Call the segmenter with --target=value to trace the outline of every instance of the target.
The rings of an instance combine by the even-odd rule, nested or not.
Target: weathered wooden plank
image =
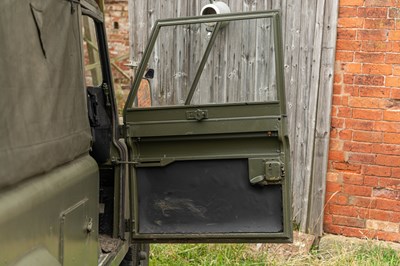
[[[339,0],[334,0],[330,1],[326,0],[324,20],[324,31],[322,47],[319,94],[318,96],[316,128],[315,133],[315,138],[312,174],[312,179],[310,198],[312,199],[310,203],[309,220],[307,230],[316,235],[321,236],[323,231],[323,215],[325,200],[325,193],[327,166],[328,160],[331,117],[331,113],[333,86],[333,80],[335,56],[337,29],[337,23]]]
[[[149,3],[153,1],[151,0],[149,1],[128,1],[129,22],[132,27],[130,33],[130,44],[131,60],[134,64],[138,63],[141,59],[143,55],[147,43],[148,35],[148,30],[149,26],[148,23],[149,19],[146,15],[154,13],[155,9],[147,5]]]
[[[316,104],[318,95],[319,81],[320,58],[322,45],[324,7],[325,1],[312,1],[312,5],[307,7],[307,10],[311,10],[315,15],[312,20],[314,25],[308,25],[309,30],[306,42],[311,44],[308,48],[308,59],[314,64],[306,63],[307,68],[306,79],[299,81],[306,87],[301,91],[306,91],[307,95],[301,95],[304,99],[303,105],[302,107],[307,116],[297,119],[307,119],[304,130],[302,132],[300,139],[305,139],[304,150],[304,167],[303,176],[304,182],[303,195],[301,201],[302,211],[300,227],[302,231],[306,230],[307,217],[309,208],[310,194],[311,173],[312,165],[312,159],[314,147],[314,138],[316,114]],[[308,66],[313,66],[311,70]]]
[[[287,32],[285,48],[285,59],[287,60],[285,66],[287,69],[286,77],[288,90],[287,102],[289,127],[289,138],[291,142],[291,158],[297,158],[292,161],[292,173],[296,173],[293,176],[292,188],[293,192],[293,210],[294,219],[298,222],[300,222],[300,218],[302,207],[300,199],[302,199],[304,187],[304,180],[301,176],[303,172],[298,170],[302,168],[300,155],[296,146],[296,140],[298,140],[298,136],[302,129],[304,121],[297,121],[296,116],[297,112],[302,112],[298,106],[302,105],[297,102],[297,96],[299,88],[298,80],[299,74],[299,59],[301,23],[301,1],[293,0],[287,2],[288,6],[288,11],[287,18],[291,22],[286,24],[289,26],[285,31]]]

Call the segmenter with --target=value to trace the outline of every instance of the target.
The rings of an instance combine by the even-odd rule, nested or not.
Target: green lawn
[[[217,265],[325,265],[372,265],[376,266],[387,265],[400,265],[400,253],[382,244],[377,245],[367,241],[367,243],[353,247],[349,251],[348,247],[340,246],[335,247],[323,254],[316,249],[311,250],[308,254],[287,256],[284,257],[273,254],[272,249],[264,248],[256,250],[255,245],[247,244],[183,244],[179,245],[171,244],[163,244],[151,245],[150,264],[155,266],[168,265],[202,265],[206,266]]]

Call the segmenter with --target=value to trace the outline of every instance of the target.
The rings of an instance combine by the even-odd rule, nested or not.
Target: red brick
[[[355,78],[354,83],[356,84],[363,85],[367,85],[380,86],[384,85],[384,76],[366,75],[356,75]]]
[[[349,96],[342,96],[342,105],[344,106],[348,106],[349,100]]]
[[[386,56],[382,53],[361,52],[360,52],[356,52],[355,55],[354,61],[356,62],[369,63],[381,63],[384,61],[385,57]]]
[[[367,52],[382,52],[391,51],[392,49],[392,42],[380,41],[368,40],[370,41],[363,41],[362,44],[361,50]],[[380,62],[382,62],[381,60]]]
[[[390,175],[394,178],[400,178],[400,168],[392,168],[392,175]]]
[[[344,74],[343,77],[343,83],[346,84],[353,84],[354,82],[354,76],[349,74]]]
[[[342,170],[344,172],[349,172],[360,173],[361,169],[361,166],[359,165],[346,163],[344,162],[333,162],[332,164],[334,169],[338,170]]]
[[[339,133],[339,138],[345,140],[351,140],[352,138],[352,130],[348,130],[344,129],[345,130],[341,130]]]
[[[399,179],[394,177],[393,174],[393,167],[392,169],[392,174],[391,178],[384,177],[380,177],[379,179],[378,186],[382,188],[390,188],[395,187],[393,188],[398,188],[400,184],[400,180]]]
[[[354,141],[365,142],[374,143],[381,142],[383,137],[383,133],[379,132],[363,131],[354,131],[353,135],[353,139]]]
[[[374,144],[372,147],[372,152],[374,153],[392,155],[400,155],[400,145],[396,145],[380,144]],[[400,138],[400,135],[399,136]]]
[[[370,7],[364,8],[366,7],[359,7],[357,12],[359,17],[376,18],[386,18],[387,16],[387,8],[382,8]]]
[[[337,173],[332,172],[328,172],[326,178],[327,181],[332,182],[338,182],[339,180],[339,174]]]
[[[392,73],[392,67],[391,65],[381,64],[363,64],[362,71],[363,74],[374,74],[391,75]],[[358,72],[352,72],[348,71],[348,72],[353,73],[360,73]]]
[[[334,84],[341,84],[342,82],[343,75],[341,74],[334,74]]]
[[[378,186],[378,181],[379,179],[377,177],[373,176],[364,176],[364,185],[374,187]]]
[[[337,39],[351,40],[355,40],[356,38],[356,30],[340,28],[338,28],[337,33]]]
[[[400,233],[394,233],[390,232],[390,233],[387,232],[377,231],[375,237],[376,239],[381,240],[396,242],[400,242]]]
[[[365,6],[371,6],[375,7],[382,6],[388,6],[386,7],[394,6],[396,4],[396,0],[365,0]]]
[[[353,61],[354,53],[352,52],[341,51],[337,51],[336,54],[336,61],[347,62],[351,62]]]
[[[330,139],[329,145],[329,149],[332,150],[342,150],[343,146],[343,141],[339,140],[336,140]]]
[[[365,19],[364,29],[394,29],[395,27],[395,20],[393,19],[384,19],[378,18],[380,19]]]
[[[338,28],[363,28],[364,18],[352,17],[353,18],[346,17],[344,18],[338,18]]]
[[[352,96],[359,96],[359,87],[357,86],[345,86],[344,89],[344,93],[347,94],[348,94]]]
[[[393,7],[394,8],[389,8],[389,10],[388,17],[391,18],[400,18],[400,12],[399,8]]]
[[[343,192],[351,195],[360,196],[371,196],[372,192],[372,188],[371,187],[355,185],[348,184],[344,184],[343,187]]]
[[[390,51],[395,53],[399,53],[400,51],[400,42],[396,41],[395,42],[391,41],[390,43],[392,43],[391,49],[387,51]]]
[[[388,34],[388,40],[391,41],[399,41],[400,39],[400,30],[390,30]]]
[[[355,153],[357,154],[350,154],[348,157],[348,162],[354,162],[366,164],[374,164],[375,162],[375,155],[369,154],[359,154]]]
[[[389,133],[400,133],[400,123],[395,122],[377,121],[376,121],[374,126],[374,130],[379,131],[381,131]]]
[[[342,185],[335,182],[331,182],[327,181],[326,184],[326,190],[327,192],[331,192],[334,193],[342,190]]]
[[[386,143],[396,144],[400,144],[400,135],[396,133],[384,133],[383,141]]]
[[[391,54],[386,54],[386,55],[385,63],[394,64],[392,63],[396,64],[399,64],[400,62],[400,54],[398,53],[393,53]]]
[[[363,5],[364,1],[365,0],[340,0],[339,3],[340,6],[356,6]]]
[[[400,200],[400,190],[396,190],[383,188],[377,188],[373,189],[373,196],[379,198],[383,198],[395,200]]]
[[[393,75],[398,76],[400,76],[400,65],[393,65]]]
[[[351,195],[353,196],[349,196],[349,204],[353,205],[354,206],[371,209],[371,208],[375,208],[376,203],[374,198],[368,197],[359,196],[355,196]]]
[[[374,126],[374,121],[361,120],[353,119],[346,119],[345,124],[346,126],[344,127],[348,129],[365,130],[371,130]],[[353,118],[354,116],[354,111],[353,113]]]
[[[353,109],[353,118],[359,119],[372,120],[381,120],[382,118],[382,110],[359,109]],[[368,98],[364,102],[363,99],[358,98],[354,98],[350,100],[350,105],[356,107],[367,107],[376,108],[380,107],[380,105],[379,101],[375,101],[377,102],[377,106],[373,105],[372,103],[373,99]],[[372,129],[373,124],[368,124],[366,129]]]
[[[365,220],[352,217],[341,216],[333,215],[333,218],[332,223],[336,225],[342,225],[347,226],[360,228],[364,228],[365,226]]]
[[[399,231],[399,226],[397,223],[393,223],[385,221],[373,220],[367,220],[366,223],[366,228],[373,230],[376,230],[390,232],[398,233]]]
[[[330,204],[329,209],[329,213],[332,214],[341,215],[351,217],[356,217],[363,218],[367,217],[368,213],[368,209],[352,206],[347,206],[332,204]]]
[[[343,146],[343,150],[348,151],[366,153],[371,153],[372,149],[372,144],[370,143],[365,143],[349,142],[345,142]]]
[[[359,63],[343,63],[343,70],[347,73],[360,74],[362,72],[361,69],[361,64]],[[374,74],[383,74],[381,73],[371,73]],[[372,74],[370,73],[365,73],[368,74]],[[391,67],[390,68],[391,70]]]
[[[393,211],[398,212],[400,212],[400,201],[396,200],[382,199],[378,198],[377,200],[376,198],[377,205],[377,209]]]
[[[345,194],[341,193],[337,191],[333,191],[335,192],[327,192],[325,196],[325,203],[327,204],[331,203],[333,204],[344,205],[348,205],[348,196]]]
[[[346,40],[337,40],[336,47],[336,49],[340,51],[340,50],[351,51],[359,51],[361,46],[361,42],[360,41]]]
[[[342,93],[342,87],[343,87],[342,85],[334,84],[333,87],[333,95],[341,95]]]
[[[400,78],[398,77],[386,77],[385,86],[392,87],[396,87],[400,86]],[[392,93],[393,95],[393,90]]]
[[[329,156],[328,159],[334,161],[342,161],[343,163],[344,159],[344,153],[341,151],[334,151],[334,150],[329,152]]]
[[[357,17],[358,15],[357,7],[341,7],[339,10],[339,16],[340,18],[347,17]]]
[[[391,88],[391,98],[394,99],[400,99],[400,89],[398,88]],[[400,105],[400,102],[396,101],[396,104],[399,105]]]
[[[379,99],[374,98],[370,97],[351,97],[349,100],[349,106],[351,107],[362,108],[381,108],[386,102],[387,101],[382,101]],[[371,120],[378,120],[382,119],[382,110],[360,109],[353,109],[353,118]]]
[[[343,174],[343,183],[347,184],[356,185],[363,185],[364,177],[363,175],[357,174],[352,174],[347,173]]]
[[[391,174],[391,169],[390,167],[371,165],[373,166],[366,165],[364,166],[363,167],[362,172],[363,174],[372,176],[389,177]]]
[[[359,90],[359,95],[362,97],[372,97],[385,98],[389,98],[390,96],[390,92],[391,92],[390,88],[380,87],[360,87]]]
[[[383,114],[383,119],[387,121],[400,121],[400,109],[396,110],[385,110]],[[398,138],[400,138],[400,135],[398,135]]]
[[[332,215],[324,214],[324,215],[323,223],[326,224],[324,223],[332,224]]]
[[[331,120],[331,127],[336,128],[343,128],[344,124],[344,119],[332,117]]]
[[[330,138],[337,138],[338,134],[337,129],[333,128],[331,128],[330,133]]]
[[[340,117],[352,117],[352,109],[348,107],[338,107],[338,111],[337,116]]]
[[[344,227],[342,226],[334,225],[331,223],[327,224],[324,224],[323,228],[324,232],[330,233],[333,234],[341,235]]]
[[[333,105],[341,105],[342,103],[342,96],[338,95],[333,95],[332,102]]]
[[[378,154],[376,160],[376,164],[386,166],[399,166],[400,164],[400,156],[394,156]]]
[[[391,214],[389,219],[387,220],[393,222],[400,223],[400,213],[398,212],[390,212],[390,214]]]
[[[342,235],[350,237],[355,237],[367,239],[371,239],[375,237],[375,231],[371,230],[364,229],[360,228],[344,227],[343,227],[342,231]]]
[[[387,30],[357,30],[357,39],[360,40],[376,40],[383,41],[387,39]]]
[[[386,221],[390,220],[391,216],[392,216],[392,212],[388,211],[374,209],[370,209],[368,217],[368,219],[372,219]]]

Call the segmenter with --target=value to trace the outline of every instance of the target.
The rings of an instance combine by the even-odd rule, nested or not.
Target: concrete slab
[[[326,234],[320,239],[319,246],[319,253],[323,256],[335,256],[339,253],[346,252],[353,250],[363,245],[380,245],[385,247],[389,247],[395,250],[400,251],[400,244],[391,242],[380,241],[376,240],[362,239],[337,235]]]
[[[310,250],[314,241],[315,236],[295,231],[293,234],[293,243],[289,244],[257,244],[251,245],[251,249],[255,252],[260,252],[267,251],[272,257],[279,258],[287,258],[295,256],[303,255],[307,254]]]

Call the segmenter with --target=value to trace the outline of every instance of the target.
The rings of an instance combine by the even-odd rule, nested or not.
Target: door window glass
[[[153,106],[165,106],[234,103],[276,101],[277,97],[275,61],[274,34],[272,25],[273,21],[269,16],[265,18],[251,19],[223,22],[218,25],[214,23],[203,23],[167,26],[161,27],[146,67],[153,75],[145,75],[142,81],[150,90],[148,102]],[[135,103],[135,107],[146,107],[150,104],[143,105],[139,103],[144,101],[142,84],[139,88]]]

